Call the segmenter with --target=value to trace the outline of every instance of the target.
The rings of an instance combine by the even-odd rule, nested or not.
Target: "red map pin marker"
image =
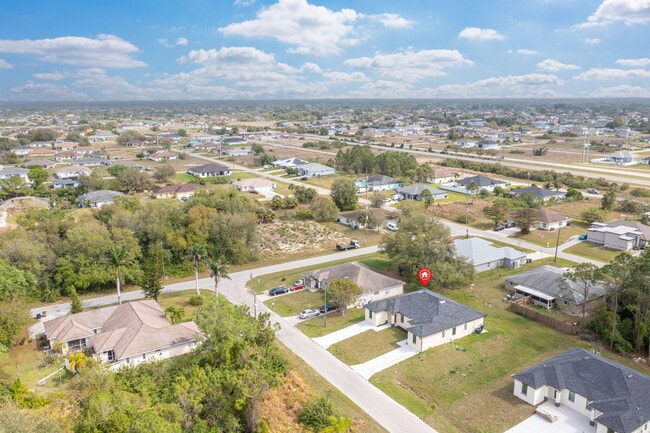
[[[418,277],[423,287],[426,287],[429,283],[431,279],[432,275],[431,269],[427,268],[421,268],[418,272]]]

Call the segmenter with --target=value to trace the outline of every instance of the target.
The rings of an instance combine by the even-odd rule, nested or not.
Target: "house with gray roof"
[[[527,255],[523,252],[510,247],[494,247],[492,243],[480,238],[471,237],[464,239],[457,239],[453,242],[458,256],[462,256],[470,263],[474,266],[475,272],[480,272],[501,267],[510,268],[517,268],[526,263]]]
[[[231,173],[229,168],[221,165],[215,164],[204,164],[204,165],[193,167],[187,170],[188,174],[193,176],[204,177],[202,178],[208,177],[229,176]]]
[[[387,176],[380,174],[370,176],[358,179],[355,182],[359,193],[363,193],[369,191],[382,191],[393,190],[401,187],[403,184],[400,180]]]
[[[150,361],[156,361],[188,353],[194,348],[201,334],[196,324],[191,321],[172,325],[166,318],[163,310],[155,300],[141,300],[60,317],[44,322],[45,333],[51,349],[57,342],[64,354],[84,350],[95,359],[108,365],[110,369],[116,370],[124,366],[133,366]]]
[[[650,239],[650,226],[638,222],[619,219],[611,221],[607,223],[597,222],[592,223],[588,229],[587,236],[588,241],[597,243],[609,248],[622,251],[629,251],[633,249],[645,249]]]
[[[333,175],[336,173],[334,168],[322,164],[316,163],[307,163],[298,166],[298,172],[300,176],[304,176],[311,177],[320,176]]]
[[[120,192],[108,190],[99,190],[97,191],[93,191],[79,196],[77,200],[79,207],[93,207],[100,208],[104,205],[113,203],[115,198],[119,196],[123,196],[124,194]]]
[[[553,407],[562,405],[573,410],[593,427],[592,431],[599,433],[640,433],[648,430],[650,419],[650,377],[635,370],[581,348],[575,347],[528,369],[514,375],[514,395],[533,406],[542,405],[549,408],[546,412],[552,414]],[[549,423],[549,432],[553,429]]]
[[[448,198],[447,192],[427,185],[421,184],[415,184],[400,188],[399,187],[396,191],[403,199],[422,200],[422,195],[423,191],[428,190],[431,194],[434,200],[440,199],[444,199]]]
[[[569,269],[545,265],[529,271],[505,277],[505,290],[515,295],[530,296],[533,304],[549,309],[554,307],[572,314],[580,314],[584,303],[588,309],[606,295],[606,287],[601,283],[593,284],[586,299],[582,287],[564,276]]]
[[[29,170],[24,168],[12,167],[4,167],[0,166],[0,180],[4,180],[9,179],[13,177],[19,177],[22,181],[28,182],[29,180],[28,176]]]
[[[309,163],[296,157],[292,157],[284,160],[277,160],[272,162],[272,166],[275,168],[298,168],[298,167]]]
[[[513,189],[507,192],[509,195],[517,197],[526,194],[531,194],[541,200],[546,201],[553,199],[560,200],[566,197],[566,191],[555,190],[555,191],[543,188],[536,186],[529,186],[529,187]]]
[[[303,275],[303,279],[306,289],[313,291],[325,289],[331,282],[336,280],[347,279],[354,282],[362,288],[362,293],[352,306],[362,306],[369,302],[386,298],[402,294],[403,290],[404,282],[378,272],[358,262],[351,262],[307,272]]]
[[[480,189],[485,189],[492,192],[496,186],[501,186],[503,187],[508,185],[508,183],[504,181],[499,180],[480,175],[476,175],[462,179],[456,181],[456,185],[467,190],[472,183],[476,184]]]
[[[83,158],[75,160],[74,164],[86,167],[111,166],[112,162],[106,158],[100,157],[89,157],[87,158]]]
[[[375,326],[380,326],[388,323],[394,326],[398,326],[407,331],[407,345],[419,351],[424,351],[432,347],[438,346],[468,335],[483,328],[485,314],[457,302],[427,289],[422,289],[418,291],[391,298],[368,303],[365,307],[365,320]]]

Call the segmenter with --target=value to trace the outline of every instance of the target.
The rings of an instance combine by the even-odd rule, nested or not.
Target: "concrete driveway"
[[[404,340],[398,343],[400,347],[385,354],[364,363],[351,366],[357,373],[367,380],[375,374],[418,354],[419,352],[413,348],[407,345],[407,340]]]
[[[539,406],[544,410],[556,416],[557,420],[551,423],[539,415],[535,414],[508,430],[504,433],[546,433],[550,432],[557,433],[581,433],[595,432],[596,428],[589,425],[588,418],[577,413],[571,409],[565,406],[555,407],[553,403],[546,402]],[[530,411],[534,410],[532,406]]]

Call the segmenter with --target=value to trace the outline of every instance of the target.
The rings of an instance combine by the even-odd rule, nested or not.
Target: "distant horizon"
[[[598,0],[593,2],[556,0],[491,1],[457,0],[452,2],[329,0],[190,0],[182,2],[138,1],[66,1],[34,0],[4,4],[0,20],[0,103],[18,102],[207,101],[454,99],[650,98],[650,55],[647,49],[650,2],[643,0]]]

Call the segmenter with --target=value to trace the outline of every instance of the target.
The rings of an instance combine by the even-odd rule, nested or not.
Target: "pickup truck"
[[[351,240],[349,244],[337,244],[336,246],[336,250],[341,251],[358,248],[360,247],[360,245],[359,241],[353,240]]]

